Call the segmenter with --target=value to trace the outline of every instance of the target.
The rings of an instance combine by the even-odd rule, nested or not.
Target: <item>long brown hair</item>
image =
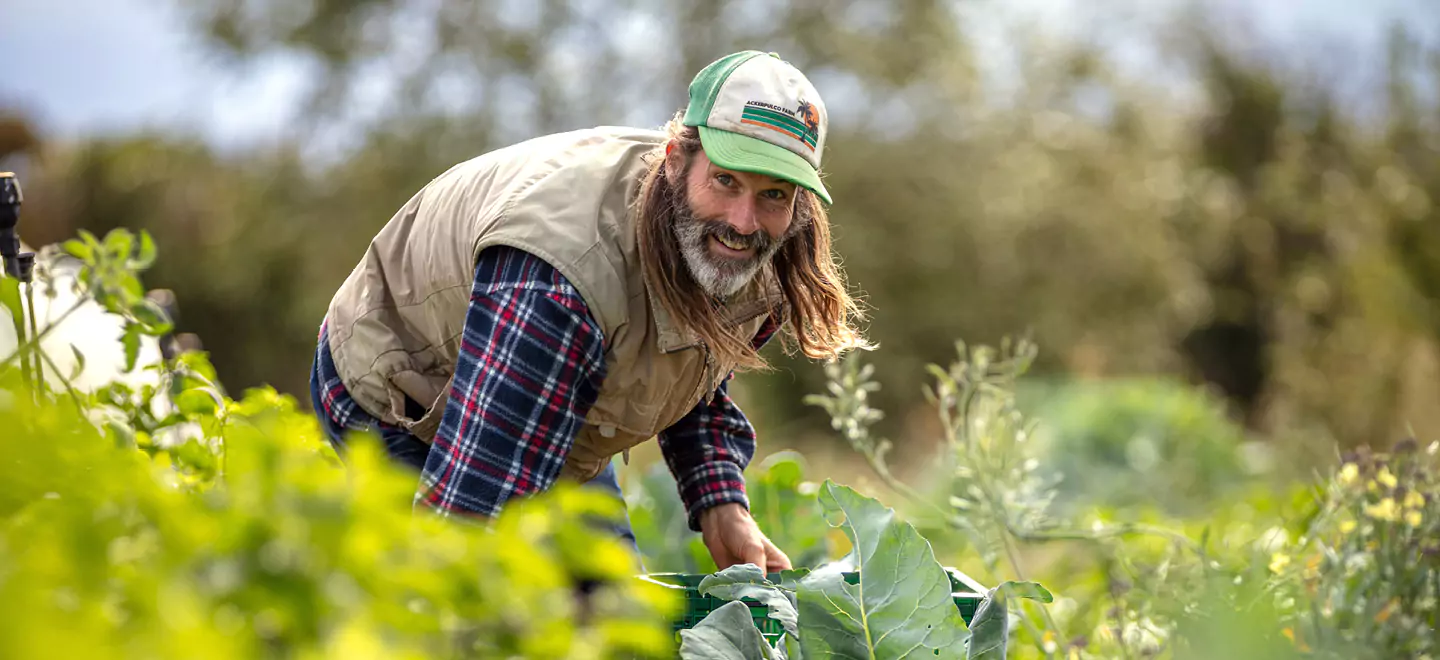
[[[797,342],[802,353],[813,360],[835,358],[848,349],[872,347],[850,323],[863,318],[860,308],[846,291],[843,273],[832,254],[828,213],[816,195],[798,186],[793,219],[800,229],[791,236],[757,277],[766,277],[766,270],[774,272],[785,299],[783,342],[789,352]],[[695,332],[722,363],[736,364],[737,368],[764,369],[767,365],[750,343],[752,338],[737,336],[733,327],[725,327],[722,304],[705,293],[686,269],[677,238],[672,230],[675,212],[671,197],[676,193],[665,169],[665,151],[661,149],[646,173],[638,198],[637,241],[648,285],[677,322]],[[697,128],[684,126],[678,114],[664,128],[684,157],[686,169],[702,147]]]

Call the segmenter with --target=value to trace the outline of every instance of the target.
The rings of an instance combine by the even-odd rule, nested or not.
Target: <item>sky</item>
[[[198,133],[220,148],[245,146],[278,134],[296,111],[296,99],[304,92],[309,69],[299,57],[277,56],[236,69],[226,67],[185,33],[173,0],[0,0],[4,18],[0,23],[0,60],[8,64],[0,80],[0,107],[18,107],[50,139],[68,139],[154,127]],[[1440,11],[1426,8],[1424,0],[1209,0],[1241,14],[1247,25],[1279,47],[1324,44],[1354,52],[1357,59],[1379,57],[1389,23],[1400,20],[1434,38],[1440,31]],[[1014,15],[1033,16],[1058,33],[1095,23],[1084,11],[1096,2],[1150,9],[1173,0],[1011,0],[990,4]]]

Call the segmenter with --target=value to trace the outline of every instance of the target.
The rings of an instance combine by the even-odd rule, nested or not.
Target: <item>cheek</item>
[[[698,182],[692,182],[686,195],[686,199],[693,213],[699,218],[712,219],[724,213],[725,209],[721,199],[708,189],[703,180]]]
[[[787,208],[781,208],[768,211],[765,214],[764,227],[773,239],[779,240],[785,237],[793,227],[794,223],[793,213]]]

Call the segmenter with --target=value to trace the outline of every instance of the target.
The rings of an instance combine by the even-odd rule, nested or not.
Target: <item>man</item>
[[[755,450],[755,432],[726,389],[735,370],[765,366],[757,351],[782,327],[809,358],[828,358],[864,343],[848,321],[857,312],[830,252],[826,191],[819,174],[827,127],[826,106],[805,76],[774,54],[747,51],[723,57],[702,70],[690,84],[688,107],[661,131],[606,127],[540,137],[460,163],[425,186],[384,226],[334,298],[320,329],[311,394],[334,443],[346,429],[376,429],[394,457],[421,471],[417,501],[442,512],[494,517],[508,499],[548,489],[559,478],[595,484],[619,494],[611,459],[654,436],[675,478],[693,530],[699,531],[719,568],[749,562],[771,571],[791,567],[788,558],[761,532],[749,514],[743,472]]]

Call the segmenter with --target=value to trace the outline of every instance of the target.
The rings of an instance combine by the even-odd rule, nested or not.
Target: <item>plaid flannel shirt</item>
[[[313,374],[322,411],[336,426],[354,429],[377,428],[391,450],[422,469],[416,500],[443,513],[473,513],[494,517],[508,499],[545,490],[553,484],[605,377],[605,338],[578,291],[556,270],[539,258],[514,248],[498,247],[483,251],[478,262],[448,405],[431,446],[366,414],[348,394],[336,373],[322,322]],[[729,375],[708,404],[702,399],[686,416],[656,436],[687,512],[691,529],[699,532],[698,515],[712,506],[734,502],[749,507],[743,473],[754,454],[756,436],[752,425],[728,394]],[[773,315],[753,340],[757,349],[765,345],[779,327]]]

